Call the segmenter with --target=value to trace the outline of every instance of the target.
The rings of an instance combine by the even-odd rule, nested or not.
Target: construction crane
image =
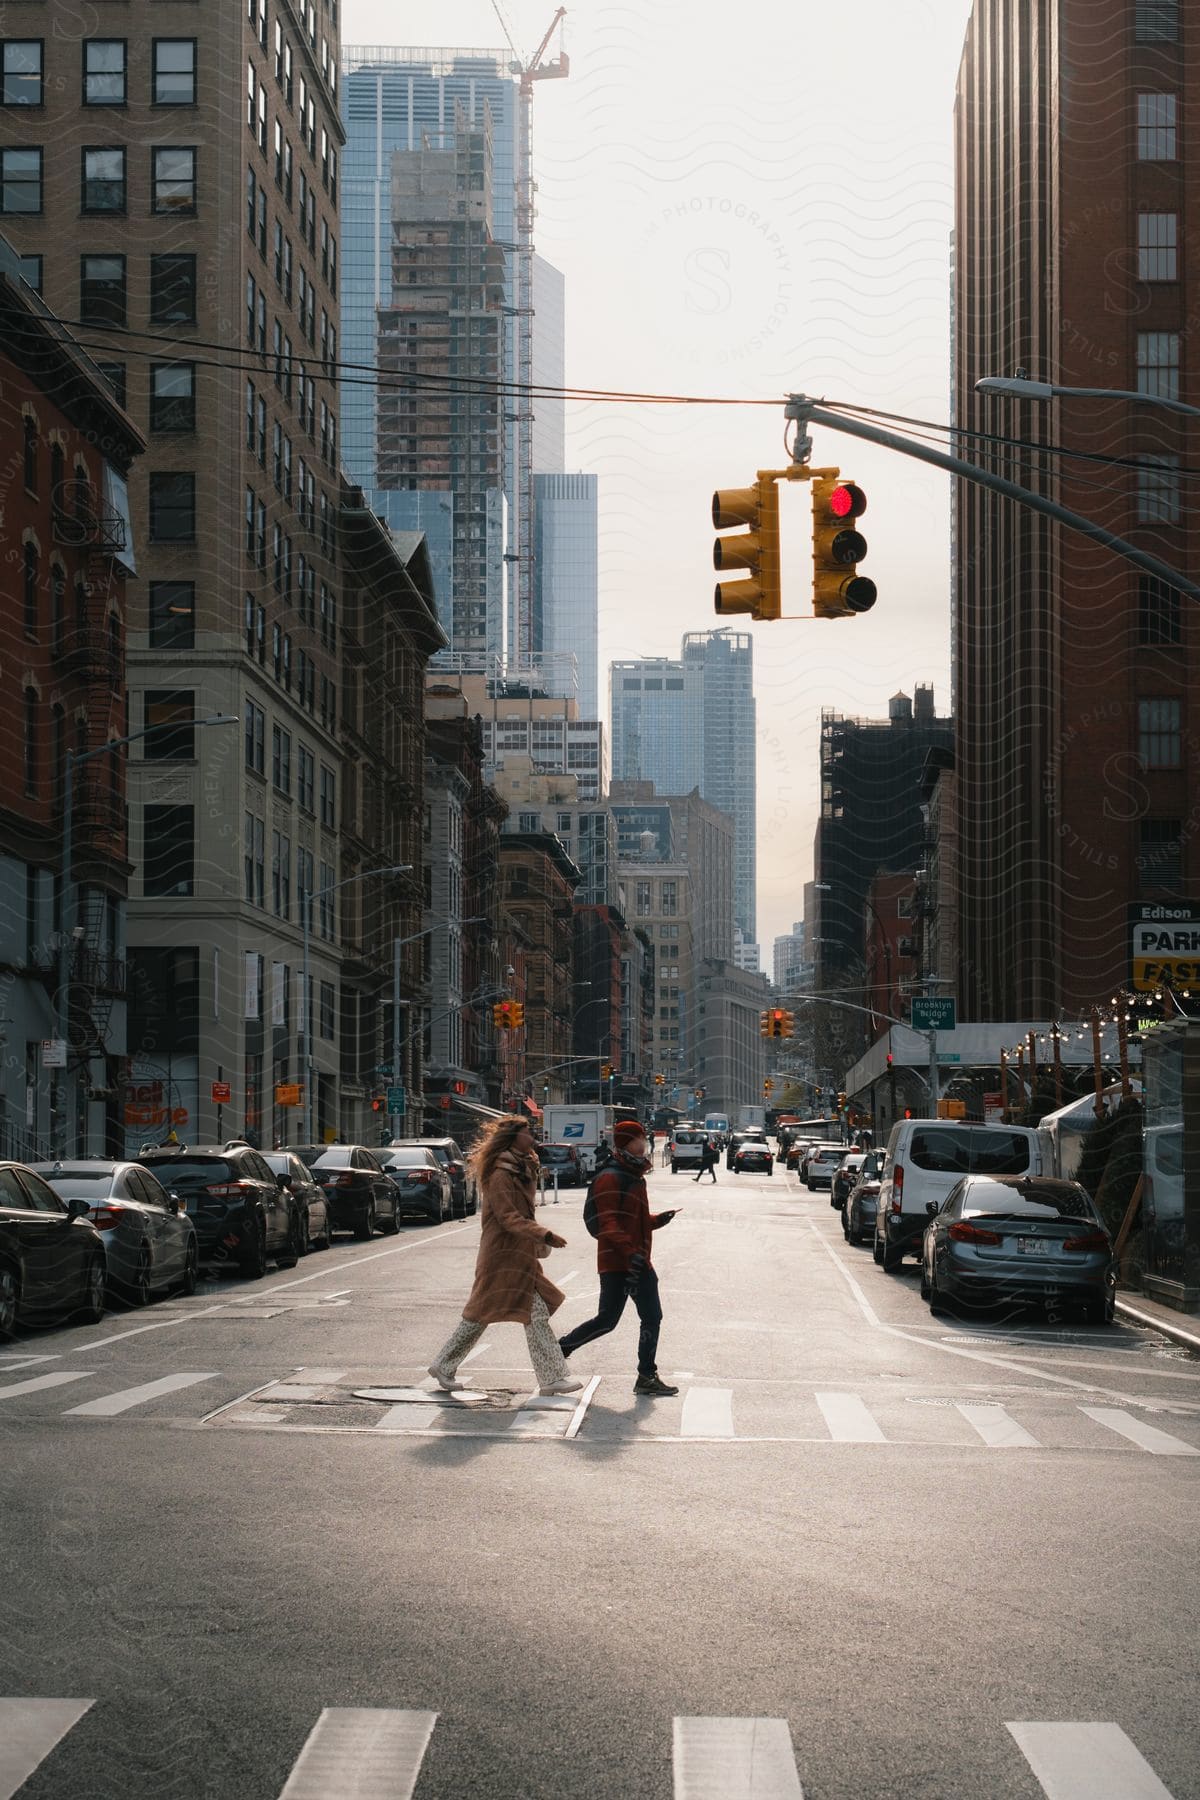
[[[514,412],[517,507],[515,555],[517,575],[517,594],[513,638],[518,659],[532,657],[533,606],[533,487],[532,442],[533,413],[532,384],[534,217],[535,186],[532,173],[532,112],[533,82],[568,77],[569,57],[563,48],[552,61],[541,60],[568,9],[559,5],[536,51],[527,61],[521,58],[507,20],[497,0],[491,0],[514,59],[509,72],[519,77],[518,152],[515,191],[517,271],[517,387]]]

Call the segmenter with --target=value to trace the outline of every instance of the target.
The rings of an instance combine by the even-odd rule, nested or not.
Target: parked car
[[[873,1233],[877,1208],[880,1184],[885,1157],[883,1150],[868,1151],[841,1212],[843,1233],[848,1242],[859,1245],[868,1232]]]
[[[1079,1306],[1089,1321],[1111,1323],[1114,1309],[1115,1263],[1111,1239],[1087,1191],[1078,1183],[1053,1177],[972,1176],[958,1182],[943,1203],[928,1202],[929,1217],[923,1237],[921,1292],[935,1315],[961,1303],[979,1307],[1033,1302]]]
[[[282,1147],[286,1152],[295,1156],[310,1170],[321,1155],[334,1146],[323,1144],[314,1144],[287,1145]]]
[[[773,1174],[774,1156],[768,1144],[765,1140],[747,1138],[737,1146],[733,1159],[733,1169],[736,1174],[753,1170],[764,1171],[769,1175]]]
[[[307,1253],[317,1241],[322,1248],[331,1248],[333,1239],[332,1209],[324,1190],[313,1177],[309,1168],[297,1153],[286,1149],[263,1152],[264,1160],[275,1175],[278,1183],[290,1193],[298,1209],[302,1252]]]
[[[875,1262],[889,1272],[897,1268],[905,1254],[921,1254],[929,1201],[941,1205],[958,1181],[973,1174],[1029,1176],[1042,1174],[1038,1132],[1032,1128],[1009,1125],[968,1124],[960,1121],[926,1119],[898,1121],[889,1137],[877,1211],[873,1249]]]
[[[395,1189],[396,1223],[391,1229],[398,1229],[400,1215],[412,1212],[439,1224],[455,1212],[450,1172],[427,1143],[402,1143],[380,1149],[376,1154],[383,1169]]]
[[[831,1205],[839,1210],[844,1206],[850,1192],[866,1159],[866,1152],[853,1150],[845,1154],[834,1170],[831,1183]]]
[[[456,1140],[450,1137],[428,1137],[422,1138],[392,1140],[391,1148],[421,1145],[431,1149],[439,1162],[449,1173],[451,1188],[451,1208],[453,1216],[462,1218],[476,1211],[477,1194],[468,1174],[466,1159]]]
[[[401,1207],[400,1188],[385,1170],[381,1158],[398,1154],[385,1149],[373,1150],[361,1145],[331,1145],[313,1162],[312,1173],[331,1205],[333,1228],[339,1230],[350,1230],[358,1240],[371,1239],[377,1226],[386,1233],[393,1234],[399,1230]],[[429,1160],[440,1171],[440,1167],[430,1153]]]
[[[182,1196],[196,1232],[200,1262],[231,1258],[245,1277],[259,1280],[265,1273],[269,1257],[281,1268],[295,1267],[301,1253],[300,1229],[297,1205],[281,1186],[260,1152],[240,1141],[223,1145],[164,1145],[145,1151],[137,1161],[156,1175],[162,1184]]]
[[[791,1137],[784,1157],[785,1165],[788,1170],[798,1169],[806,1152],[811,1146],[811,1141],[798,1137]]]
[[[131,1162],[89,1158],[31,1165],[64,1201],[83,1200],[104,1244],[110,1292],[136,1306],[146,1305],[154,1296],[177,1290],[188,1296],[196,1292],[199,1254],[195,1227],[179,1194],[169,1193],[152,1171]]]
[[[38,1175],[22,1164],[0,1162],[0,1340],[10,1337],[20,1322],[44,1322],[55,1316],[77,1316],[87,1323],[97,1323],[104,1314],[107,1283],[106,1258],[103,1239],[88,1217],[88,1201],[81,1199],[64,1200]]]
[[[586,1185],[587,1179],[578,1148],[572,1144],[538,1143],[537,1153],[548,1184],[552,1184],[556,1176],[559,1187]]]
[[[845,1146],[826,1144],[817,1145],[803,1166],[803,1180],[810,1191],[826,1186],[832,1189],[834,1174],[847,1154]]]
[[[733,1169],[736,1153],[743,1144],[752,1142],[767,1145],[766,1133],[762,1127],[753,1126],[751,1127],[740,1127],[729,1135],[725,1151],[726,1165],[727,1169]]]
[[[670,1145],[670,1166],[673,1173],[682,1168],[690,1167],[699,1170],[702,1164],[704,1146],[707,1141],[706,1133],[699,1128],[676,1127],[672,1134]]]

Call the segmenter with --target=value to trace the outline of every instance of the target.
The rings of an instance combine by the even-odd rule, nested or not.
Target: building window
[[[298,754],[298,773],[297,796],[299,808],[312,815],[315,809],[315,759],[313,753],[305,748],[301,747]]]
[[[197,151],[190,147],[164,146],[152,149],[153,169],[153,188],[152,211],[157,214],[194,214],[196,210],[196,173]]]
[[[1172,282],[1178,279],[1178,214],[1173,213],[1138,213],[1138,279],[1149,282]]]
[[[192,106],[196,100],[196,41],[192,39],[155,39],[153,46],[153,103],[162,106]]]
[[[158,471],[149,475],[149,505],[150,539],[154,542],[193,542],[195,537],[195,477],[193,473]]]
[[[126,103],[127,75],[126,41],[121,39],[95,39],[84,41],[82,48],[83,62],[82,95],[84,106],[122,105]]]
[[[279,832],[272,831],[272,910],[276,916],[285,919],[290,918],[290,839]]]
[[[245,730],[245,767],[261,776],[265,773],[265,716],[263,710],[251,701],[246,701],[245,706],[244,724]]]
[[[149,641],[152,648],[190,649],[194,647],[195,591],[193,583],[181,581],[150,581],[149,586]]]
[[[1138,641],[1143,646],[1181,643],[1180,593],[1156,577],[1143,575],[1139,577],[1138,596]]]
[[[195,364],[189,363],[151,364],[150,428],[155,432],[190,433],[195,431]]]
[[[143,755],[148,760],[193,760],[195,756],[195,715],[194,692],[187,690],[147,690],[144,695],[144,725],[149,734],[143,741]]]
[[[1138,751],[1147,769],[1174,769],[1181,767],[1181,704],[1178,698],[1140,699],[1138,705]]]
[[[1137,97],[1137,156],[1139,160],[1172,161],[1177,159],[1177,103],[1175,94],[1153,93],[1139,93]]]
[[[1175,332],[1139,332],[1136,338],[1137,392],[1160,398],[1175,400],[1179,399],[1180,335]]]
[[[123,213],[126,209],[126,154],[124,148],[86,147],[81,150],[82,170],[81,209],[87,213]]]
[[[320,986],[320,994],[319,1025],[320,1035],[323,1039],[332,1040],[335,1035],[335,989],[332,983],[321,981]]]
[[[125,407],[127,398],[126,367],[124,363],[97,361],[97,366],[100,370],[112,393],[114,398],[121,407]]]
[[[639,917],[648,917],[652,911],[652,883],[647,880],[638,880],[635,885],[635,914]]]
[[[194,893],[194,810],[192,805],[147,805],[143,810],[143,894],[148,897],[187,897]]]
[[[42,148],[0,148],[0,214],[33,214],[42,212]]]
[[[24,546],[23,561],[24,629],[26,636],[36,637],[38,626],[39,561],[37,548],[32,542],[26,542]]]
[[[1144,456],[1138,469],[1137,517],[1138,523],[1155,524],[1177,524],[1180,517],[1180,488],[1179,457],[1173,456]]]
[[[82,257],[80,263],[80,319],[86,324],[105,326],[112,325],[123,326],[126,321],[126,260],[124,256],[91,256]]]
[[[1176,890],[1182,883],[1182,849],[1181,822],[1177,819],[1147,819],[1140,822],[1137,866],[1140,885],[1143,891]]]
[[[194,254],[162,254],[150,258],[150,319],[152,323],[167,324],[175,323],[194,324],[196,319],[196,259]]]
[[[244,815],[244,897],[249,904],[264,908],[265,902],[264,870],[265,854],[265,826],[263,821],[247,811]]]
[[[1135,0],[1134,13],[1134,40],[1139,43],[1156,42],[1176,42],[1178,38],[1178,0]]]
[[[36,797],[39,771],[39,702],[36,690],[28,686],[24,691],[24,720],[23,745],[24,790],[27,797]]]
[[[292,747],[290,733],[278,726],[273,726],[272,737],[272,779],[274,788],[282,794],[291,796],[291,753]]]
[[[336,778],[334,770],[327,765],[321,765],[320,778],[320,821],[322,826],[331,829],[336,827]]]
[[[36,494],[38,482],[37,458],[38,430],[36,419],[26,415],[23,424],[23,476],[26,489]]]
[[[43,102],[43,41],[39,39],[29,40],[12,39],[3,43],[2,84],[0,99],[5,106],[41,106]]]
[[[19,255],[17,259],[21,279],[36,293],[41,295],[43,283],[43,259],[41,255]]]
[[[676,915],[678,909],[677,890],[677,882],[673,880],[664,880],[661,884],[661,913],[666,916],[671,917]]]

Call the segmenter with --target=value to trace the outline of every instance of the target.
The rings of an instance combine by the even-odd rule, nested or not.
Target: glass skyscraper
[[[598,477],[593,474],[534,474],[534,541],[533,646],[535,656],[574,652],[581,717],[598,719],[598,568],[597,555]]]

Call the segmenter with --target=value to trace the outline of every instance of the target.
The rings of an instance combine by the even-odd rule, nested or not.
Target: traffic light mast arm
[[[929,446],[885,430],[873,424],[825,408],[802,394],[789,396],[785,416],[797,421],[802,431],[795,444],[796,451],[807,454],[811,447],[805,428],[813,422],[928,463],[1027,506],[1114,551],[1168,585],[1200,601],[1200,585],[1145,550],[1140,549],[1087,518],[987,470]],[[830,471],[810,470],[802,459],[797,466],[808,474],[826,474]]]

